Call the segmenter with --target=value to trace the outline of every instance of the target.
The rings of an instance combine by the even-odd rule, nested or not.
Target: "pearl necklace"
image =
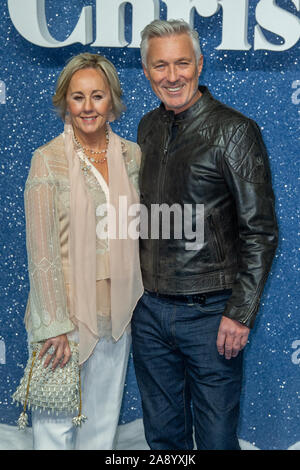
[[[104,163],[108,160],[106,155],[103,157],[99,159],[95,159],[94,157],[91,157],[85,153],[88,151],[93,155],[97,155],[102,154],[107,152],[107,150],[109,142],[109,136],[107,127],[105,128],[106,142],[106,148],[99,151],[97,151],[90,149],[86,147],[83,147],[74,134],[74,139],[76,144],[83,152],[85,156],[90,162],[95,163]]]

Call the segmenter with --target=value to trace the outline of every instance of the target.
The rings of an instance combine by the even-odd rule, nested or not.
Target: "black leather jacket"
[[[199,86],[202,96],[191,108],[176,115],[171,111],[166,111],[163,105],[145,115],[141,120],[138,131],[138,142],[142,151],[142,160],[140,176],[141,203],[147,207],[149,216],[149,237],[140,239],[140,252],[142,272],[145,289],[162,294],[192,294],[209,292],[230,288],[232,293],[223,314],[252,328],[258,308],[260,297],[270,269],[277,245],[278,235],[270,170],[266,150],[257,124],[236,111],[215,100],[206,87]],[[197,227],[195,204],[204,204],[204,243],[200,249],[186,250],[186,244],[192,240],[187,239],[183,230],[181,238],[172,236],[174,225],[171,218],[171,238],[150,238],[151,204],[172,204],[194,204],[193,227]]]

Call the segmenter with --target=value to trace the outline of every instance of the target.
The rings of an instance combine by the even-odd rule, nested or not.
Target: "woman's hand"
[[[53,362],[51,367],[53,371],[58,365],[60,362],[60,367],[64,367],[69,360],[71,356],[71,351],[66,333],[58,336],[51,338],[45,341],[43,348],[41,350],[38,359],[42,359],[52,345],[54,348],[53,354],[48,354],[44,363],[45,369],[53,359]]]

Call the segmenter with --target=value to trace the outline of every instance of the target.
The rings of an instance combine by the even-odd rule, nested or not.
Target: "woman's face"
[[[109,86],[105,77],[100,70],[92,68],[88,68],[79,70],[73,74],[69,86],[66,97],[67,107],[75,133],[77,137],[87,139],[103,132],[106,121],[108,121],[112,108],[111,95]]]

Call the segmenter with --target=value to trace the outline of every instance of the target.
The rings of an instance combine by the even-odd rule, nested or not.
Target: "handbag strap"
[[[26,412],[28,398],[30,385],[31,378],[34,365],[36,358],[36,351],[32,351],[32,361],[27,384],[26,393],[23,410],[17,422],[18,426],[20,430],[25,429],[28,424],[28,416]]]

